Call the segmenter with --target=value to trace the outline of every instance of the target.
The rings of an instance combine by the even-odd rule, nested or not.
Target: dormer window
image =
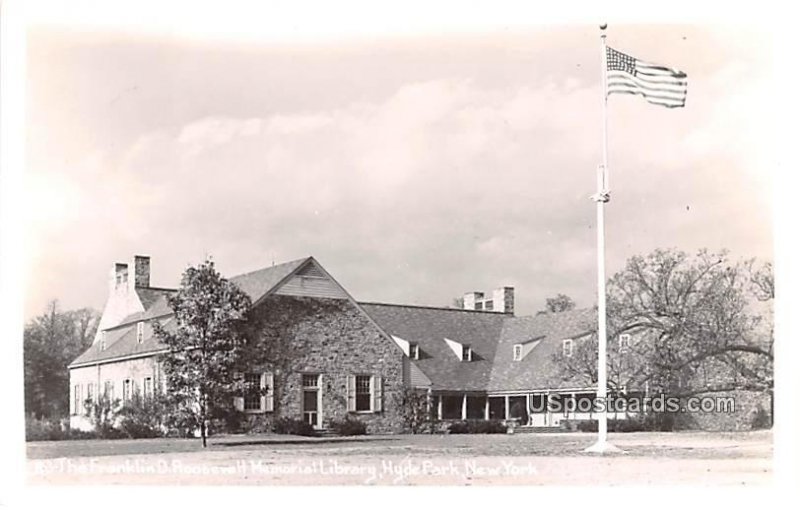
[[[522,344],[515,344],[513,347],[513,360],[516,361],[520,361],[522,358]]]
[[[562,352],[563,356],[567,357],[571,357],[573,353],[573,340],[571,339],[564,339],[562,345]]]
[[[419,358],[419,348],[418,344],[414,343],[410,343],[409,346],[409,358],[411,359],[418,360]]]
[[[466,345],[462,345],[462,351],[461,360],[464,361],[472,361],[472,350],[470,346]]]
[[[137,343],[141,344],[143,342],[144,332],[144,324],[141,320],[140,322],[137,322],[136,333],[136,335]]]
[[[622,353],[626,352],[629,348],[631,343],[631,334],[620,334],[618,338],[618,342],[619,350]]]

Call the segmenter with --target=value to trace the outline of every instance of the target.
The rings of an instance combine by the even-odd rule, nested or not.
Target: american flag
[[[671,108],[684,107],[687,91],[687,75],[681,71],[663,66],[642,61],[606,46],[607,66],[607,95],[618,93],[641,95],[649,102]]]

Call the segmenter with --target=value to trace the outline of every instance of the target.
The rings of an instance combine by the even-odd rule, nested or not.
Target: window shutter
[[[373,403],[372,408],[373,412],[382,412],[382,395],[383,391],[382,384],[382,378],[379,376],[372,376],[372,383]]]
[[[265,411],[270,412],[274,411],[274,375],[271,373],[266,373],[266,384],[267,390],[265,398]]]
[[[347,375],[347,412],[355,412],[355,389],[356,391],[355,376],[353,375]]]

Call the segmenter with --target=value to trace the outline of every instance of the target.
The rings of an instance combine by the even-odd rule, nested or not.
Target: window
[[[101,350],[105,351],[107,346],[106,341],[106,331],[102,331],[101,334],[101,341],[100,339],[101,345]]]
[[[320,377],[319,374],[302,374],[303,392],[303,417],[304,421],[316,427],[320,425],[319,420],[319,402],[320,394],[319,381]]]
[[[493,301],[491,300],[489,300],[484,302],[484,310],[487,311],[493,311]]]
[[[109,399],[113,400],[114,396],[114,385],[112,381],[105,381],[104,386],[104,397],[106,397]]]
[[[73,414],[80,414],[81,404],[81,390],[80,385],[75,385],[73,395],[74,397]]]
[[[349,412],[374,413],[382,412],[382,396],[383,390],[382,379],[378,376],[366,375],[360,374],[348,376],[347,381],[347,391],[348,399],[347,404]]]
[[[466,345],[462,345],[462,351],[461,360],[464,361],[472,361],[472,350],[470,346]]]
[[[520,361],[522,358],[522,344],[515,344],[513,347],[513,360],[516,361]]]
[[[143,397],[148,398],[153,397],[153,392],[152,377],[145,377],[143,380]]]
[[[483,310],[484,304],[482,301],[478,301],[480,302],[476,302],[475,305],[474,309],[477,310]]]
[[[141,344],[143,342],[144,334],[144,324],[142,321],[138,322],[137,321],[136,335],[137,343]]]
[[[88,383],[87,385],[87,389],[86,400],[93,402],[94,402],[94,387],[93,383]]]
[[[244,411],[262,411],[262,374],[258,373],[247,373],[245,376],[245,384]]]
[[[631,334],[620,334],[618,338],[619,348],[619,352],[626,352],[629,348],[631,344]]]
[[[419,348],[418,344],[412,343],[410,343],[409,348],[409,357],[412,359],[418,360],[419,358]]]
[[[125,379],[123,382],[123,394],[122,396],[123,404],[128,402],[132,396],[132,381],[129,379]]]
[[[371,376],[366,376],[360,375],[355,377],[356,387],[356,411],[371,411],[372,391]]]
[[[563,339],[562,350],[563,356],[567,357],[571,357],[573,353],[573,340],[571,339],[565,339],[564,341]]]

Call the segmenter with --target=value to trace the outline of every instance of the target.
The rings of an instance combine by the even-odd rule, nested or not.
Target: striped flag
[[[616,93],[642,95],[648,102],[671,108],[684,107],[687,91],[687,76],[684,72],[663,66],[642,61],[606,46],[607,68],[607,96]]]

